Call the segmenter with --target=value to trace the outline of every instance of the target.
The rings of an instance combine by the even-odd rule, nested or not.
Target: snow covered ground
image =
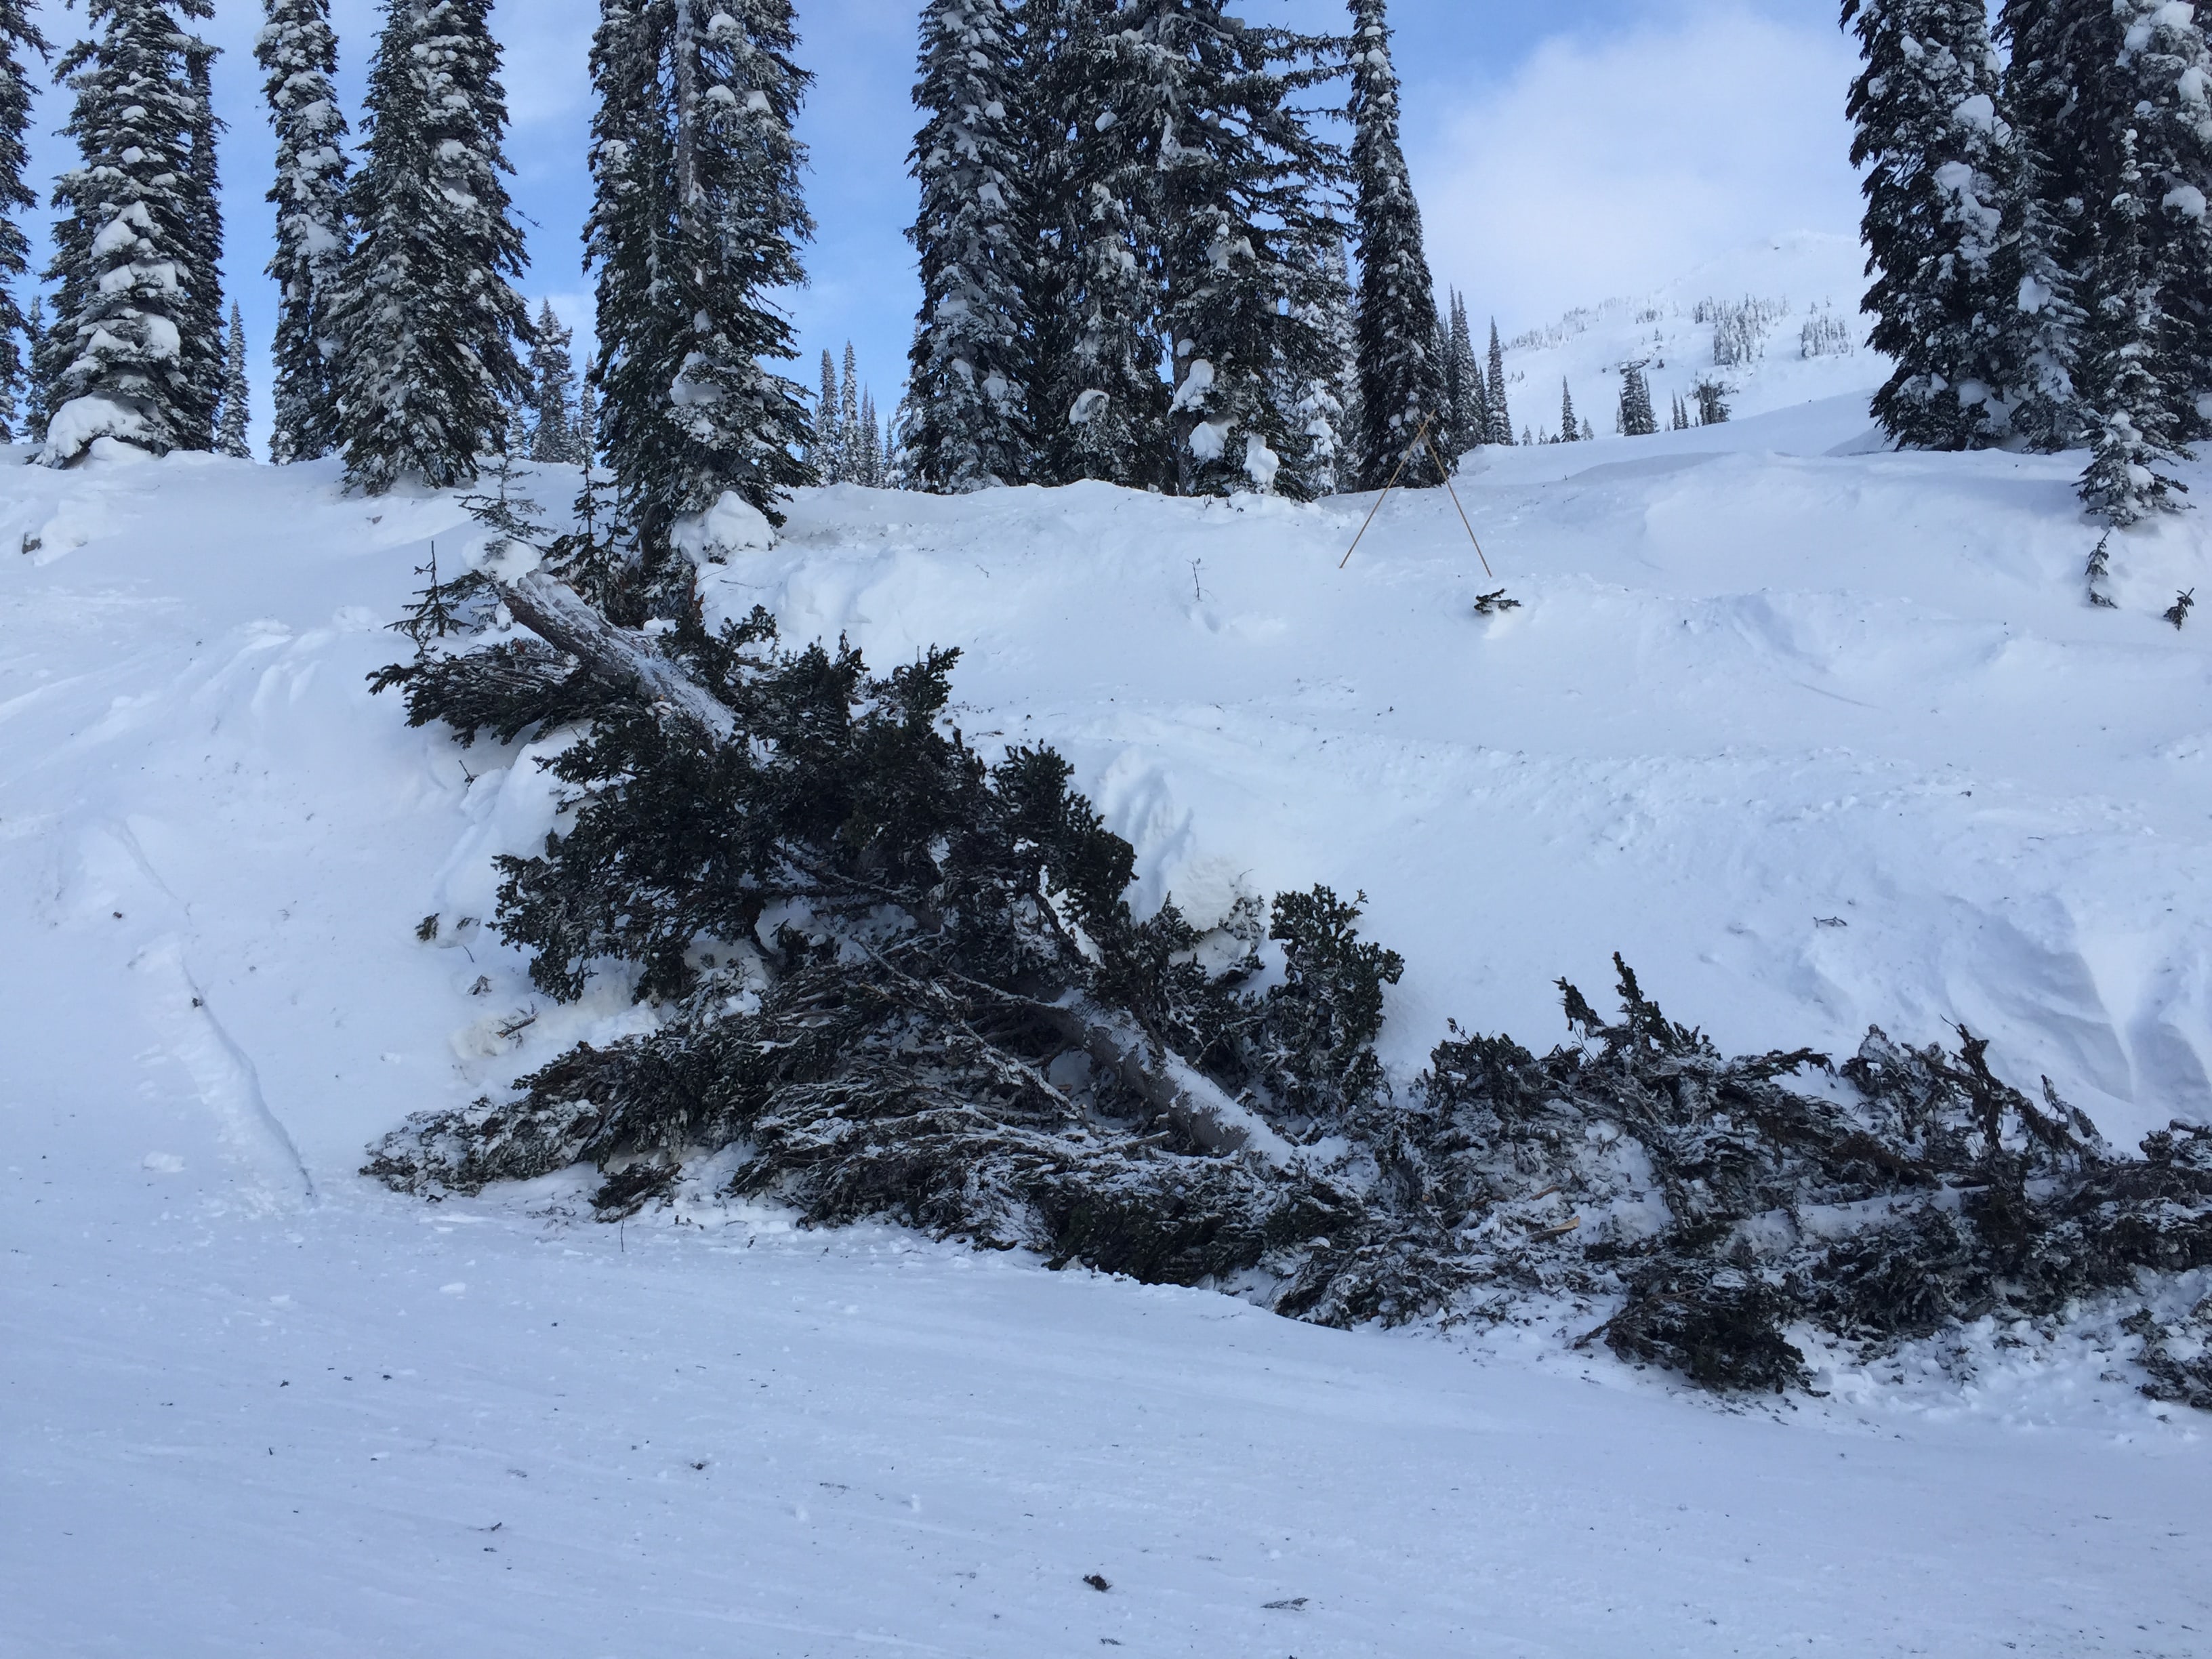
[[[1346,1334],[1288,1324],[1206,1293],[1148,1289],[875,1230],[794,1233],[776,1213],[693,1203],[611,1230],[580,1218],[573,1181],[428,1207],[356,1177],[363,1145],[411,1110],[468,1100],[568,1042],[635,1018],[616,1000],[547,1006],[488,930],[491,854],[542,835],[550,800],[526,753],[456,750],[364,691],[432,539],[451,561],[472,534],[453,500],[343,500],[331,472],[186,458],[62,473],[0,465],[0,1655],[968,1655],[1509,1656],[2212,1652],[2206,1420],[2140,1398],[2127,1341],[2015,1348],[1986,1331],[1948,1375],[1933,1352],[1869,1373],[1832,1356],[1828,1395],[1731,1410],[1566,1346],[1559,1329]],[[2015,1081],[2046,1073],[2118,1139],[2212,1108],[2211,635],[2158,619],[2205,562],[2207,521],[2184,516],[2115,548],[2112,612],[2087,606],[2069,460],[1874,453],[1860,392],[1717,428],[1478,456],[1460,488],[1497,575],[1486,577],[1443,494],[1393,496],[1340,572],[1370,501],[1193,503],[1089,488],[945,501],[838,488],[804,497],[781,546],[715,573],[716,606],[769,605],[793,639],[846,630],[884,667],[932,641],[963,645],[959,718],[972,739],[1054,741],[1141,857],[1146,893],[1198,909],[1316,879],[1369,894],[1372,932],[1406,954],[1388,1057],[1414,1068],[1449,1018],[1545,1045],[1564,1032],[1550,981],[1565,973],[1603,1005],[1618,948],[1668,1009],[1736,1047],[1854,1043],[1868,1022],[1923,1042],[1965,1020]],[[1523,608],[1480,619],[1474,599],[1502,586]]]

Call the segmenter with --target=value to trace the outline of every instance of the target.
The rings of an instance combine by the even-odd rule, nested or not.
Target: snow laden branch
[[[875,1218],[1157,1281],[1216,1286],[1316,1322],[1564,1318],[1622,1358],[1729,1391],[1813,1385],[1812,1342],[1874,1354],[2019,1321],[2051,1327],[2098,1303],[2140,1335],[2147,1389],[2212,1407],[2212,1129],[2179,1123],[2122,1155],[2045,1084],[2039,1102],[2002,1081],[1977,1037],[1916,1049],[1875,1031],[1841,1067],[1806,1049],[1733,1057],[1663,1014],[1622,963],[1613,1020],[1561,982],[1571,1040],[1540,1056],[1505,1037],[1450,1033],[1420,1075],[1393,1085],[1374,1052],[1400,958],[1359,934],[1360,907],[1321,887],[1206,918],[1132,913],[1133,848],[1106,830],[1051,750],[1017,748],[987,762],[947,720],[955,652],[936,651],[878,677],[847,646],[784,649],[764,611],[712,633],[668,582],[559,545],[527,575],[478,576],[477,615],[519,623],[443,645],[453,613],[432,592],[411,628],[424,650],[378,678],[465,741],[565,726],[575,734],[550,763],[574,810],[539,854],[504,858],[498,925],[546,994],[571,1000],[610,975],[653,1011],[649,1030],[554,1056],[498,1098],[414,1120],[374,1149],[368,1172],[407,1191],[469,1191],[583,1163],[599,1169],[598,1212],[624,1216],[696,1179],[788,1204],[815,1225]]]
[[[493,580],[493,588],[512,615],[547,644],[569,654],[611,690],[630,695],[690,729],[702,744],[724,746],[743,741],[733,713],[660,650],[651,633],[617,628],[559,580],[535,570],[512,580]],[[1212,1081],[1170,1054],[1131,1018],[1104,1009],[1092,998],[1071,994],[1036,1008],[1036,1015],[1114,1075],[1132,1094],[1161,1114],[1176,1131],[1208,1153],[1251,1151],[1282,1162],[1288,1146],[1251,1112],[1237,1105]]]

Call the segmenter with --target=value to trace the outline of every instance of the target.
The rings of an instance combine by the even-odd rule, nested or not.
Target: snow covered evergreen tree
[[[822,354],[819,388],[816,400],[808,460],[817,482],[827,484],[837,482],[842,469],[842,434],[837,372],[832,353],[826,348]]]
[[[858,384],[856,350],[850,339],[846,343],[838,403],[839,425],[843,437],[836,482],[855,482],[866,462],[861,452],[867,439],[860,431],[860,388]]]
[[[49,46],[30,17],[30,0],[0,0],[0,442],[15,442],[18,437],[19,396],[28,392],[30,404],[36,404],[35,376],[29,368],[38,339],[38,330],[24,310],[17,289],[28,273],[28,241],[18,216],[36,206],[37,198],[24,179],[32,92],[26,61],[30,53],[47,54]],[[27,435],[35,441],[43,435],[43,423],[30,424]]]
[[[2208,240],[2204,202],[2212,191],[2212,124],[2208,124],[2204,86],[2212,75],[2201,24],[2185,9],[2150,0],[2007,0],[2000,25],[2011,49],[2004,92],[2016,132],[2017,169],[2000,279],[2019,295],[2005,340],[2014,404],[2012,428],[2033,448],[2056,449],[2087,438],[2095,452],[2081,487],[2093,508],[2120,523],[2171,500],[2166,467],[2182,444],[2209,431],[2198,400],[2212,386],[2212,240]]]
[[[574,441],[577,463],[588,468],[595,464],[598,449],[598,402],[596,392],[588,375],[580,379],[577,388]]]
[[[65,213],[55,229],[56,252],[47,275],[58,283],[56,321],[44,343],[39,367],[52,411],[44,460],[66,465],[103,435],[161,454],[179,447],[210,447],[219,390],[220,345],[187,337],[209,312],[207,156],[195,149],[212,119],[193,67],[209,49],[180,21],[210,15],[204,0],[88,0],[88,21],[98,33],[64,55],[59,71],[76,96],[66,131],[82,159],[58,179],[53,203]]]
[[[592,156],[596,192],[586,240],[597,276],[603,458],[617,476],[626,514],[648,557],[660,558],[684,519],[705,513],[728,492],[780,523],[779,501],[813,474],[805,456],[813,439],[803,388],[765,366],[796,356],[790,324],[772,299],[775,290],[803,282],[798,245],[813,231],[799,186],[805,155],[792,130],[809,78],[792,60],[796,44],[790,0],[604,0],[591,63],[598,100]]]
[[[1309,302],[1309,319],[1327,345],[1322,362],[1298,368],[1285,362],[1279,364],[1276,393],[1282,427],[1304,435],[1304,453],[1284,461],[1287,477],[1279,478],[1279,489],[1297,499],[1317,499],[1344,489],[1353,451],[1350,386],[1358,380],[1357,340],[1347,262],[1340,242],[1321,252],[1313,287],[1317,296]]]
[[[1085,137],[1101,165],[1097,185],[1128,210],[1153,261],[1157,329],[1149,339],[1166,339],[1174,387],[1166,408],[1165,482],[1184,495],[1273,489],[1284,463],[1293,463],[1283,485],[1293,488],[1306,434],[1287,428],[1271,389],[1284,371],[1304,379],[1325,374],[1328,347],[1315,322],[1325,248],[1340,235],[1326,191],[1339,164],[1292,102],[1296,92],[1322,77],[1309,64],[1322,44],[1230,16],[1222,0],[1132,0],[1099,32],[1103,55],[1089,67],[1088,88],[1105,100]],[[1135,362],[1154,373],[1158,349],[1146,343]]]
[[[41,346],[50,332],[42,295],[33,294],[25,319],[24,333],[29,346],[29,362],[23,377],[26,384],[24,440],[28,442],[44,444],[51,411],[48,398],[48,382],[38,371],[37,362]]]
[[[235,459],[251,459],[252,453],[248,439],[251,414],[246,345],[240,309],[234,301],[231,306],[222,362],[220,402],[215,444],[216,453]]]
[[[2092,201],[2111,199],[2111,189],[2098,196],[2094,103],[2079,95],[2083,66],[2114,60],[2120,37],[2109,0],[2004,0],[1998,15],[1998,35],[2008,48],[2002,89],[2002,109],[2012,129],[2006,207],[1993,285],[2011,307],[2002,311],[2002,338],[2011,432],[2031,449],[2053,452],[2079,442],[2091,422],[2077,386],[2090,296],[2080,292],[2081,277],[2094,261],[2097,240]]]
[[[1563,442],[1574,442],[1580,441],[1580,428],[1571,397],[1571,388],[1564,376],[1562,385],[1562,408],[1559,441]]]
[[[1438,321],[1418,204],[1413,196],[1400,141],[1398,81],[1390,55],[1386,0],[1351,0],[1351,98],[1347,113],[1354,129],[1352,162],[1361,271],[1359,322],[1361,390],[1367,428],[1357,470],[1363,488],[1380,489],[1396,471],[1421,420],[1449,422],[1443,364],[1437,360]],[[1401,482],[1413,487],[1443,481],[1432,453],[1425,445],[1401,474]]]
[[[2212,59],[2201,20],[2166,0],[2117,0],[2114,19],[2122,26],[2120,48],[2110,70],[2115,81],[2111,128],[2131,137],[2131,149],[2119,149],[2124,173],[2100,222],[2108,237],[2142,236],[2141,281],[2154,310],[2147,346],[2164,406],[2166,429],[2177,444],[2212,435],[2212,422],[2200,410],[2200,400],[2212,392],[2212,223],[2208,223],[2208,203],[2212,201]],[[2140,197],[2144,210],[2139,224],[2127,224],[2118,204],[2122,197]],[[2130,261],[2124,252],[2112,275],[2125,282]],[[2102,287],[2100,300],[2109,299],[2117,290]],[[2124,176],[2130,166],[2140,181]]]
[[[1015,19],[1005,0],[929,0],[921,15],[919,75],[913,98],[926,116],[910,155],[910,169],[921,185],[920,214],[908,234],[918,253],[923,295],[910,367],[916,416],[913,463],[921,487],[949,494],[1024,482],[1032,471],[1029,380],[1030,298],[1037,279],[1029,267],[1036,246],[1023,154],[1025,88],[1019,73]]]
[[[1506,394],[1504,356],[1494,318],[1491,322],[1487,362],[1486,403],[1490,425],[1489,443],[1509,447],[1515,442]]]
[[[2090,335],[2095,349],[2087,364],[2092,400],[2100,417],[2091,459],[2078,486],[2085,504],[2115,526],[2124,527],[2173,504],[2172,494],[2182,488],[2166,469],[2180,458],[2169,387],[2161,382],[2159,289],[2147,228],[2156,210],[2156,182],[2134,162],[2135,131],[2131,127],[2121,136],[2120,189],[2100,227],[2100,258],[2090,280],[2100,300]]]
[[[1462,452],[1490,442],[1487,390],[1483,367],[1474,350],[1465,298],[1455,291],[1450,295],[1449,347],[1445,363],[1447,390],[1455,450]]]
[[[1658,429],[1656,415],[1642,362],[1631,362],[1623,368],[1618,428],[1626,436],[1651,435]]]
[[[855,447],[852,481],[867,488],[880,488],[883,477],[884,449],[880,420],[870,390],[864,388],[860,397],[858,420],[859,441]]]
[[[531,410],[527,455],[534,463],[580,464],[584,457],[579,441],[573,348],[574,331],[562,324],[548,301],[544,301],[532,331],[528,363]]]
[[[339,350],[329,311],[352,240],[346,206],[346,120],[336,94],[337,40],[328,16],[329,0],[267,0],[264,26],[256,41],[257,61],[266,74],[264,90],[276,143],[276,175],[268,198],[276,208],[276,247],[267,270],[278,289],[278,319],[272,345],[274,416],[270,457],[279,465],[334,453],[342,441],[334,365]]]
[[[191,100],[189,185],[191,205],[191,262],[184,277],[187,304],[184,361],[188,381],[201,395],[201,404],[193,412],[193,434],[198,438],[204,417],[206,441],[188,445],[198,449],[215,446],[225,372],[225,318],[222,273],[224,234],[221,203],[217,140],[223,125],[214,112],[211,70],[216,48],[193,38],[183,50]]]
[[[2009,130],[1998,115],[1999,67],[1990,38],[1984,0],[1844,0],[1842,14],[1858,38],[1865,64],[1850,93],[1846,111],[1856,125],[1851,162],[1865,170],[1863,233],[1874,281],[1862,307],[1876,319],[1870,339],[1897,367],[1873,399],[1872,413],[1893,441],[1906,447],[1957,450],[1994,442],[2003,434],[2003,323],[1996,277]]]
[[[330,306],[332,330],[341,343],[337,376],[347,477],[353,486],[376,495],[410,475],[441,488],[474,478],[478,454],[503,446],[509,409],[526,397],[530,385],[515,343],[529,337],[527,305],[508,280],[524,267],[524,243],[504,182],[506,100],[498,76],[501,52],[489,28],[489,0],[391,0],[369,76],[363,161],[348,192],[357,237]]]
[[[1152,173],[1141,134],[1125,124],[1117,89],[1137,43],[1107,26],[1118,19],[1093,0],[1030,0],[1024,8],[1024,69],[1037,105],[1029,142],[1036,162],[1031,209],[1039,243],[1033,265],[1031,397],[1038,477],[1053,483],[1091,479],[1131,486],[1158,486],[1166,480],[1166,392],[1160,373],[1158,267],[1150,234]]]

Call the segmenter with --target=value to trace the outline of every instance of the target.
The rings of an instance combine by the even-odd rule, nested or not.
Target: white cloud
[[[1467,291],[1474,307],[1516,328],[1549,319],[1571,306],[1650,288],[1744,243],[1791,229],[1856,233],[1860,204],[1842,106],[1856,60],[1837,27],[1811,20],[1787,25],[1729,7],[1703,9],[1676,22],[1596,38],[1557,37],[1538,46],[1501,85],[1469,93],[1412,157],[1436,279]]]

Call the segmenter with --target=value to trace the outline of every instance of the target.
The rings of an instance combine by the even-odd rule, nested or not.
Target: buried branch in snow
[[[405,1191],[471,1190],[589,1161],[606,1176],[594,1202],[610,1218],[661,1198],[704,1155],[742,1146],[731,1190],[786,1201],[818,1225],[874,1217],[1158,1282],[1213,1285],[1320,1323],[1510,1316],[1541,1299],[1580,1298],[1613,1351],[1718,1389],[1776,1390],[1808,1382],[1796,1326],[1876,1352],[1990,1315],[2056,1322],[2083,1297],[2137,1294],[2212,1261],[2212,1131],[2178,1125],[2124,1157],[2045,1086],[2040,1105],[1996,1078],[1969,1033],[1956,1050],[1899,1046],[1876,1030],[1820,1094],[1785,1082],[1829,1060],[1806,1050],[1733,1058],[1663,1015],[1621,964],[1617,1021],[1560,984],[1573,1041],[1540,1057],[1505,1037],[1451,1034],[1401,1097],[1372,1049],[1401,960],[1358,934],[1359,908],[1321,888],[1243,908],[1204,937],[1171,906],[1141,921],[1127,908],[1133,850],[1103,827],[1051,750],[1016,748],[990,765],[944,726],[956,653],[935,652],[878,678],[849,647],[783,650],[765,611],[710,635],[690,604],[656,628],[612,623],[646,607],[633,593],[586,602],[553,567],[488,586],[527,634],[425,651],[380,678],[406,692],[410,720],[474,734],[580,722],[584,732],[550,763],[574,800],[574,824],[533,856],[505,858],[499,924],[549,995],[577,998],[596,962],[625,963],[658,1026],[602,1047],[582,1043],[518,1083],[512,1098],[415,1118],[374,1148],[367,1171]],[[2211,1307],[2166,1322],[2136,1315],[2151,1393],[2203,1406],[2212,1400]]]

